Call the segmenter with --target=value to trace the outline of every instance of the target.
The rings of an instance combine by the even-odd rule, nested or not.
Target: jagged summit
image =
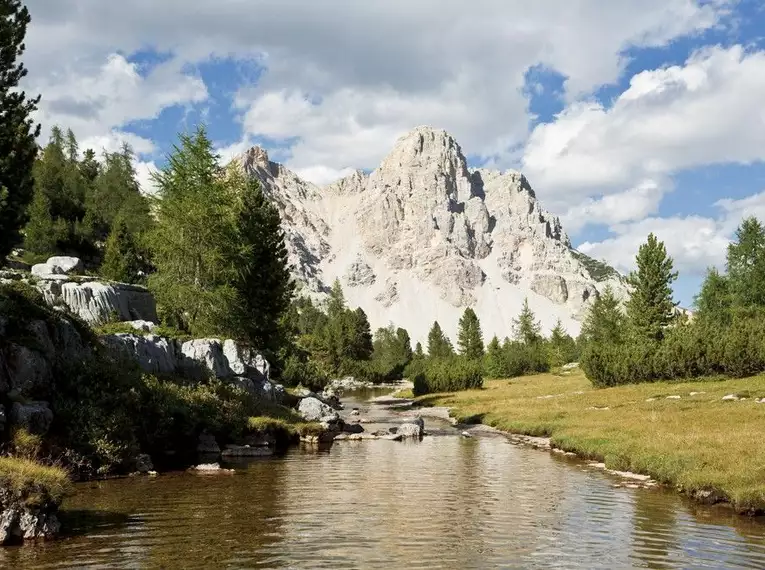
[[[480,316],[485,337],[511,335],[511,323],[526,297],[546,329],[551,327],[559,317],[574,335],[587,307],[608,282],[619,294],[626,291],[621,277],[612,269],[572,249],[559,218],[543,210],[528,180],[518,171],[471,170],[457,140],[446,131],[422,125],[401,136],[377,168],[368,175],[361,170],[322,188],[302,180],[283,166],[269,161],[266,151],[256,146],[234,159],[250,175],[256,177],[281,212],[295,275],[309,291],[321,296],[336,278],[340,278],[350,304],[363,307],[375,328],[393,322],[408,329],[415,340],[424,340],[431,323],[436,319],[453,338],[459,316],[465,306],[472,306]]]

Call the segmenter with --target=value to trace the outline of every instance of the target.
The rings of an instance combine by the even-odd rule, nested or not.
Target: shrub
[[[453,357],[444,359],[429,359],[426,363],[423,370],[416,375],[413,380],[414,386],[413,391],[416,396],[428,393],[458,391],[479,388],[483,386],[483,374],[482,365],[479,360],[471,360],[459,357]]]
[[[304,362],[295,356],[290,356],[286,361],[281,374],[281,379],[284,384],[288,386],[295,386],[302,385],[314,391],[321,391],[329,383],[329,376],[313,361]]]

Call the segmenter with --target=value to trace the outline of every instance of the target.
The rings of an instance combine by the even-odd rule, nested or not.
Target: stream
[[[61,540],[0,550],[0,568],[26,569],[61,568],[475,568],[586,569],[765,568],[765,523],[737,516],[725,509],[696,506],[668,490],[627,488],[622,480],[575,459],[515,445],[502,436],[480,431],[468,438],[444,420],[424,418],[427,434],[422,441],[336,441],[329,449],[300,445],[279,456],[236,461],[233,473],[201,474],[183,472],[78,484],[78,493],[65,502],[61,518],[69,532]],[[356,407],[368,433],[401,421],[398,411],[369,402],[372,392],[345,396],[345,418]]]

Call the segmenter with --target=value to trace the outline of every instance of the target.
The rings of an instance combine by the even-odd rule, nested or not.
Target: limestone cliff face
[[[621,276],[612,269],[574,250],[558,218],[544,211],[525,176],[515,171],[501,172],[470,168],[457,141],[445,131],[422,126],[402,136],[380,166],[368,175],[359,171],[322,189],[308,183],[280,165],[270,162],[264,151],[257,147],[235,159],[249,175],[256,176],[281,213],[295,275],[309,290],[321,294],[339,277],[351,304],[363,306],[375,328],[393,322],[408,329],[415,340],[422,340],[435,319],[453,336],[458,318],[465,306],[475,307],[486,335],[509,336],[512,322],[526,297],[546,329],[559,317],[573,334],[578,332],[579,322],[598,293],[609,283],[619,296],[627,292]]]

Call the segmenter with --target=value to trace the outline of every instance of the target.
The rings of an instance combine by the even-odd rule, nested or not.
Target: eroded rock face
[[[167,375],[175,373],[179,366],[179,347],[174,340],[153,335],[144,336],[136,334],[121,333],[102,337],[102,342],[114,350],[120,357],[136,361],[144,372],[151,374]]]
[[[265,152],[257,147],[235,159],[247,173],[257,178],[280,211],[296,278],[316,297],[322,297],[336,277],[342,281],[349,304],[363,307],[374,329],[391,321],[408,329],[414,341],[423,341],[433,320],[438,320],[449,336],[454,337],[459,316],[466,305],[476,309],[486,336],[507,336],[508,322],[517,315],[526,297],[546,330],[559,318],[574,336],[589,305],[608,284],[620,298],[626,295],[626,286],[620,276],[610,268],[574,250],[559,218],[543,210],[527,179],[519,172],[469,169],[460,145],[445,131],[421,126],[401,137],[388,155],[370,175],[358,172],[322,189],[302,180],[282,166],[269,161]]]
[[[47,402],[39,401],[31,401],[23,403],[19,402],[14,402],[11,408],[10,420],[13,425],[24,429],[32,434],[43,435],[47,433],[53,420],[53,412],[51,411]]]
[[[185,368],[189,376],[201,379],[207,372],[218,378],[225,378],[233,375],[223,351],[223,346],[220,340],[216,339],[195,339],[183,343],[181,347],[181,353],[183,357],[181,367]]]

